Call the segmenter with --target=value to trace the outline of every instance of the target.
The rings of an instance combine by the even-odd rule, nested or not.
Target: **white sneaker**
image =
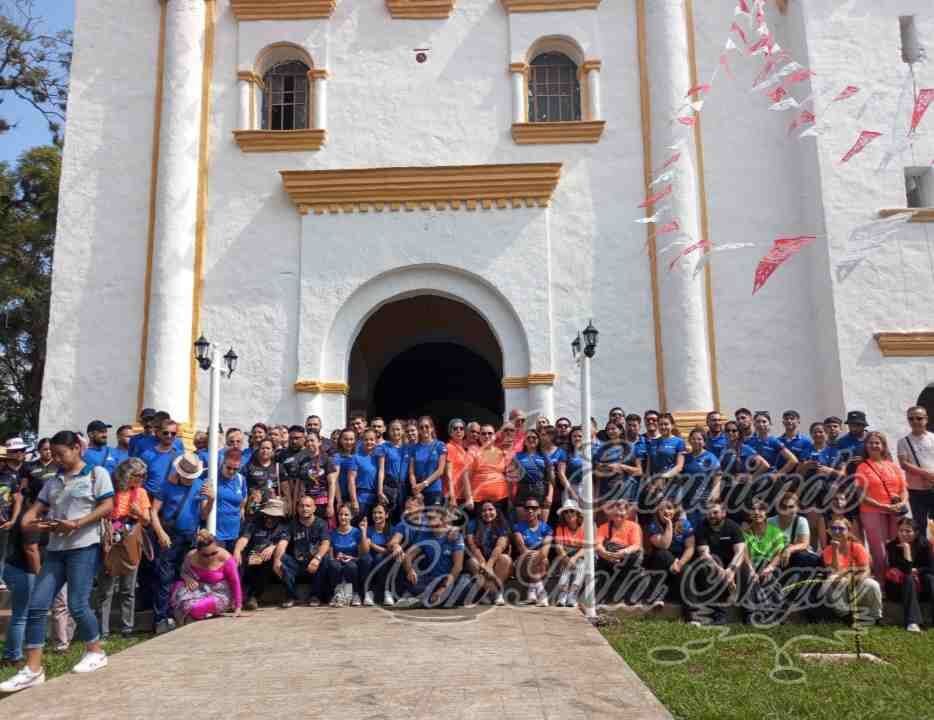
[[[907,626],[906,631],[914,633],[918,633],[922,632],[920,627],[918,624],[912,623]]]
[[[321,600],[316,596],[311,596],[307,601],[307,605],[310,607],[321,607]]]
[[[537,588],[533,585],[528,588],[527,593],[526,600],[526,604],[534,604],[537,599]]]
[[[10,679],[0,684],[0,693],[13,693],[45,683],[45,673],[43,669],[35,673],[28,668],[28,666],[24,666]]]
[[[538,607],[549,607],[549,600],[547,594],[544,590],[544,587],[538,591],[538,595],[536,605]]]
[[[106,667],[108,663],[108,659],[105,653],[101,652],[86,652],[80,660],[71,671],[75,673],[90,673]]]
[[[578,594],[576,590],[571,590],[568,594],[566,602],[566,607],[576,608],[578,605]]]
[[[555,606],[562,607],[568,607],[568,592],[562,591],[559,595]]]
[[[384,596],[383,605],[387,607],[393,607],[396,603],[394,596],[391,592],[387,591]]]
[[[361,607],[362,603],[360,596],[358,594],[354,593],[352,597],[351,603],[351,607]]]
[[[504,596],[502,592],[498,592],[495,599],[495,606],[505,606],[505,600]]]
[[[364,598],[363,605],[367,607],[371,607],[375,606],[374,596],[372,591],[367,591]]]

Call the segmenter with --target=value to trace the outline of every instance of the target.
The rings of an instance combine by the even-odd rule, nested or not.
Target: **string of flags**
[[[877,90],[867,95],[863,88],[856,84],[825,88],[802,99],[797,93],[816,77],[816,73],[794,60],[791,54],[780,46],[766,19],[766,0],[737,0],[733,18],[717,64],[709,80],[695,84],[686,91],[683,104],[675,110],[671,120],[672,127],[693,130],[721,72],[732,80],[736,79],[731,63],[734,52],[739,57],[762,57],[762,64],[753,81],[750,93],[759,94],[768,101],[768,109],[773,112],[793,112],[787,134],[801,139],[820,135],[830,127],[828,120],[836,108],[845,106],[855,97],[866,97],[855,116],[858,121],[883,94]],[[761,246],[756,242],[743,242],[714,245],[709,238],[697,240],[683,230],[680,218],[672,215],[673,197],[686,156],[685,141],[683,137],[670,146],[672,153],[653,173],[646,197],[637,207],[646,210],[647,216],[636,219],[635,223],[655,225],[654,236],[672,235],[673,239],[659,254],[680,248],[667,268],[670,273],[682,262],[698,254],[693,270],[695,280],[716,253],[748,250]],[[851,236],[847,256],[838,266],[838,276],[849,274],[873,248],[890,237],[910,218],[909,214],[860,226]],[[778,268],[820,236],[811,234],[776,238],[756,267],[753,283],[753,296],[761,289]],[[899,137],[894,129],[892,144],[883,154],[882,171],[892,159],[909,147],[934,98],[934,87],[914,91],[914,106],[907,135]],[[861,129],[855,141],[837,163],[842,166],[850,162],[886,133],[872,129]]]

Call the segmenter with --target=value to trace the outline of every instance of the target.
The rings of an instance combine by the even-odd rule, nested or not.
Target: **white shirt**
[[[911,434],[900,439],[897,446],[897,453],[899,460],[904,460],[925,470],[934,472],[934,433],[927,431],[921,436]],[[934,489],[934,485],[919,479],[916,475],[906,472],[906,478],[909,489],[916,490],[927,490]]]

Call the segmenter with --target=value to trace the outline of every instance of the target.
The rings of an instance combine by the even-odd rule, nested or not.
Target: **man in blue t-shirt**
[[[712,411],[706,415],[706,423],[708,431],[705,437],[705,449],[715,455],[718,460],[721,458],[729,443],[728,435],[724,431],[724,422],[722,414],[717,411]]]
[[[446,509],[432,507],[427,512],[427,529],[416,543],[403,554],[403,567],[405,575],[405,596],[395,604],[403,609],[422,605],[426,607],[452,607],[459,603],[470,584],[470,576],[462,575],[465,552],[464,535],[457,529],[449,526]]]
[[[848,427],[849,432],[839,437],[833,445],[838,452],[838,463],[854,464],[863,459],[865,452],[864,446],[868,423],[866,415],[863,411],[849,411],[845,423]]]
[[[87,425],[86,432],[89,444],[83,456],[83,460],[89,465],[103,467],[112,477],[120,459],[115,448],[107,446],[108,431],[112,426],[100,420],[94,420]]]
[[[800,414],[795,410],[786,410],[782,416],[782,421],[784,429],[784,433],[777,439],[801,462],[805,459],[810,457],[814,450],[814,446],[811,440],[807,436],[803,435],[799,432],[800,420]]]
[[[161,423],[157,433],[158,441],[155,446],[144,451],[139,457],[146,464],[148,472],[144,487],[152,499],[156,497],[168,477],[176,458],[185,452],[176,448],[177,434],[177,424],[169,418]]]

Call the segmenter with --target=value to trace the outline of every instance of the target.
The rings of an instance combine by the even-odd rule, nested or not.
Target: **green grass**
[[[46,678],[50,679],[70,672],[72,668],[81,658],[84,652],[84,644],[79,642],[73,642],[66,653],[59,653],[48,651],[44,653],[43,662],[46,672]],[[126,638],[115,636],[103,642],[103,649],[110,656],[148,639],[151,634],[139,633]],[[16,668],[0,668],[0,683],[16,674]],[[0,651],[3,647],[3,643],[0,643]]]
[[[799,652],[855,652],[854,635],[843,625],[787,625],[763,631],[739,625],[711,629],[697,628],[666,620],[626,620],[603,631],[608,640],[678,720],[860,720],[901,718],[905,720],[929,720],[934,718],[934,630],[918,635],[906,633],[901,627],[878,627],[861,636],[862,650],[880,656],[889,666],[866,662],[841,665],[824,665],[799,659]]]

